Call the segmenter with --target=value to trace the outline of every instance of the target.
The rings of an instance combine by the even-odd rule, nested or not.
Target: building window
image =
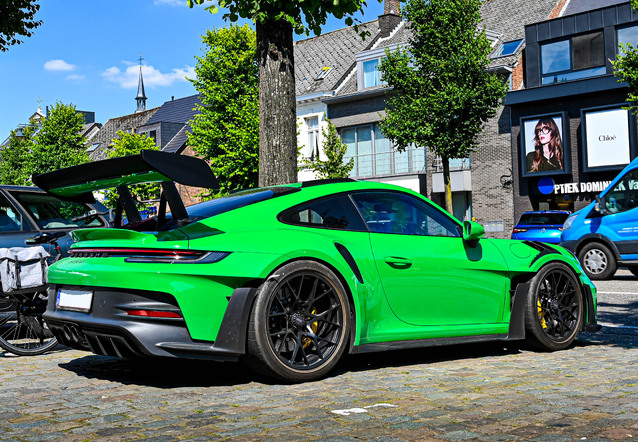
[[[519,39],[513,41],[505,42],[496,50],[492,56],[492,58],[496,58],[501,57],[512,55],[516,53],[520,47],[524,39]]]
[[[363,88],[368,88],[377,86],[382,83],[380,82],[379,59],[363,62]]]
[[[549,84],[574,80],[602,75],[606,74],[604,51],[604,42],[603,31],[576,36],[568,39],[541,45],[542,84]]]
[[[627,44],[631,44],[634,48],[638,48],[638,25],[622,28],[617,30],[617,37],[618,43]],[[617,53],[621,56],[625,55],[624,51],[619,48]]]
[[[305,119],[308,136],[308,143],[307,143],[305,156],[313,161],[317,159],[319,154],[319,121],[318,117],[314,117]]]
[[[382,132],[377,124],[370,124],[342,129],[340,133],[342,140],[348,148],[344,161],[348,162],[350,158],[354,158],[354,166],[349,177],[366,177],[413,173],[425,170],[425,148],[410,148],[401,153],[393,148],[390,141]]]
[[[157,135],[156,130],[151,130],[148,134],[149,138],[151,138],[155,144],[157,144],[156,141]]]

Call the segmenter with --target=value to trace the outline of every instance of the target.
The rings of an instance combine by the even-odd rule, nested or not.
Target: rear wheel
[[[539,349],[552,351],[563,349],[571,345],[581,328],[582,318],[584,309],[581,288],[575,277],[569,268],[561,263],[553,263],[546,266],[533,278],[528,295],[525,318],[527,339],[530,345]]]
[[[46,308],[46,295],[39,293],[32,299],[25,299],[11,303],[15,308],[10,311],[5,310],[0,313],[0,347],[7,351],[17,355],[24,356],[39,355],[52,349],[57,345],[57,341],[42,319],[42,314]]]
[[[290,382],[303,382],[317,379],[327,374],[337,363],[345,350],[350,327],[350,317],[347,297],[342,284],[333,272],[323,265],[312,261],[298,261],[286,265],[279,269],[264,282],[255,301],[249,324],[247,362],[252,369],[267,376]]]
[[[602,280],[607,279],[614,275],[617,267],[614,255],[610,249],[605,245],[597,242],[593,242],[584,246],[578,256],[580,262],[585,272],[590,279],[595,280]]]

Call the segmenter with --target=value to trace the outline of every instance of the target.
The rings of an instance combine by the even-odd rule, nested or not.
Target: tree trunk
[[[453,215],[452,194],[450,175],[449,158],[442,156],[443,172],[444,188],[445,208],[449,213]]]
[[[259,143],[259,185],[264,186],[297,182],[296,100],[295,91],[293,46],[293,30],[291,24],[284,20],[269,20],[264,22],[257,21],[256,30],[259,71],[259,112],[260,120]]]

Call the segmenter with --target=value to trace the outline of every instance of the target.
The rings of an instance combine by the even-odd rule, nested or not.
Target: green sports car
[[[494,340],[524,340],[541,350],[559,350],[570,346],[579,331],[600,329],[596,322],[596,290],[573,255],[561,247],[534,242],[482,238],[484,230],[477,222],[460,222],[420,194],[393,185],[344,179],[308,182],[246,190],[185,208],[177,184],[214,188],[216,181],[209,167],[199,159],[145,150],[141,155],[79,166],[34,177],[37,186],[64,198],[89,201],[94,190],[116,186],[120,196],[113,229],[83,229],[72,232],[75,240],[69,256],[49,268],[50,291],[45,321],[62,344],[100,354],[122,357],[148,356],[243,360],[258,373],[289,382],[309,381],[326,375],[344,354]],[[141,219],[127,185],[149,181],[161,181],[163,190],[156,218]],[[120,225],[125,214],[129,224]]]

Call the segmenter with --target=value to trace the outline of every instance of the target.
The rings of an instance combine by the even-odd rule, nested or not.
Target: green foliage
[[[343,143],[338,134],[336,127],[326,118],[328,125],[327,129],[322,130],[324,140],[322,145],[323,151],[327,158],[325,161],[317,158],[314,162],[307,164],[310,169],[316,172],[319,179],[347,178],[354,165],[354,159],[352,158],[346,163],[344,163],[344,157],[347,152],[347,145]]]
[[[259,98],[255,32],[247,25],[241,27],[233,25],[227,28],[209,30],[202,40],[207,48],[204,56],[197,57],[196,80],[191,80],[202,98],[203,105],[198,107],[200,112],[191,122],[192,132],[189,136],[189,145],[193,147],[199,156],[208,161],[220,184],[220,194],[225,194],[232,190],[257,186],[258,179],[259,157]]]
[[[633,103],[628,108],[634,113],[638,112],[638,48],[634,47],[630,44],[620,44],[620,48],[624,55],[619,55],[614,63],[612,62],[615,74],[619,82],[627,82],[629,89],[627,101]],[[631,2],[632,8],[636,11],[638,11],[638,0],[632,0]]]
[[[112,149],[109,154],[109,158],[113,158],[140,154],[142,150],[158,150],[158,148],[153,140],[145,135],[141,135],[133,133],[118,131],[117,138],[112,139]],[[161,185],[158,183],[142,183],[130,187],[131,193],[135,199],[139,210],[147,209],[155,204],[154,201],[159,199],[161,191]],[[116,190],[108,189],[106,195],[105,205],[110,208],[115,208],[118,196]]]
[[[351,16],[361,10],[366,4],[364,0],[314,0],[306,1],[302,0],[294,1],[268,0],[217,0],[210,6],[206,8],[213,13],[218,13],[218,6],[222,8],[227,8],[229,12],[225,13],[223,18],[235,23],[240,17],[261,22],[286,20],[293,28],[295,33],[309,35],[310,31],[317,35],[321,34],[321,27],[326,24],[327,17],[331,15],[339,19],[345,18],[345,23],[348,27],[360,21]],[[201,5],[211,0],[186,0],[191,9],[195,4]]]
[[[4,1],[0,2],[0,51],[7,51],[11,45],[22,43],[21,36],[26,37],[30,37],[33,30],[42,24],[42,20],[34,20],[35,13],[39,10],[40,6],[36,0],[13,0],[9,1]]]
[[[17,136],[17,130],[11,132],[8,143],[0,152],[1,159],[0,166],[0,181],[2,184],[21,185],[30,185],[31,181],[29,171],[29,163],[34,142],[33,136],[37,126],[33,122],[32,126],[22,128],[20,137]]]
[[[451,211],[451,192],[448,185],[449,181],[448,159],[463,158],[476,148],[477,137],[486,121],[493,117],[508,89],[507,84],[487,69],[491,47],[484,31],[479,29],[481,0],[409,0],[402,10],[404,17],[411,22],[413,36],[410,42],[410,48],[387,54],[380,67],[384,79],[391,88],[387,105],[387,116],[381,123],[382,130],[400,151],[411,145],[426,146],[443,159],[446,185],[446,208]]]
[[[57,102],[50,110],[49,114],[41,122],[42,126],[40,131],[35,136],[27,171],[29,176],[47,172],[88,162],[89,158],[85,151],[85,139],[80,133],[84,124],[84,119],[82,115],[77,113],[74,105],[67,105]]]
[[[413,37],[410,42],[410,49],[391,54],[382,62],[381,68],[384,80],[392,87],[387,114],[381,125],[383,132],[402,150],[410,145],[427,146],[438,155],[448,158],[464,158],[476,147],[476,138],[485,122],[494,115],[501,99],[507,93],[507,85],[493,73],[487,71],[488,56],[491,51],[490,43],[483,31],[477,31],[480,20],[480,0],[409,0],[403,10],[405,18],[412,22]]]

